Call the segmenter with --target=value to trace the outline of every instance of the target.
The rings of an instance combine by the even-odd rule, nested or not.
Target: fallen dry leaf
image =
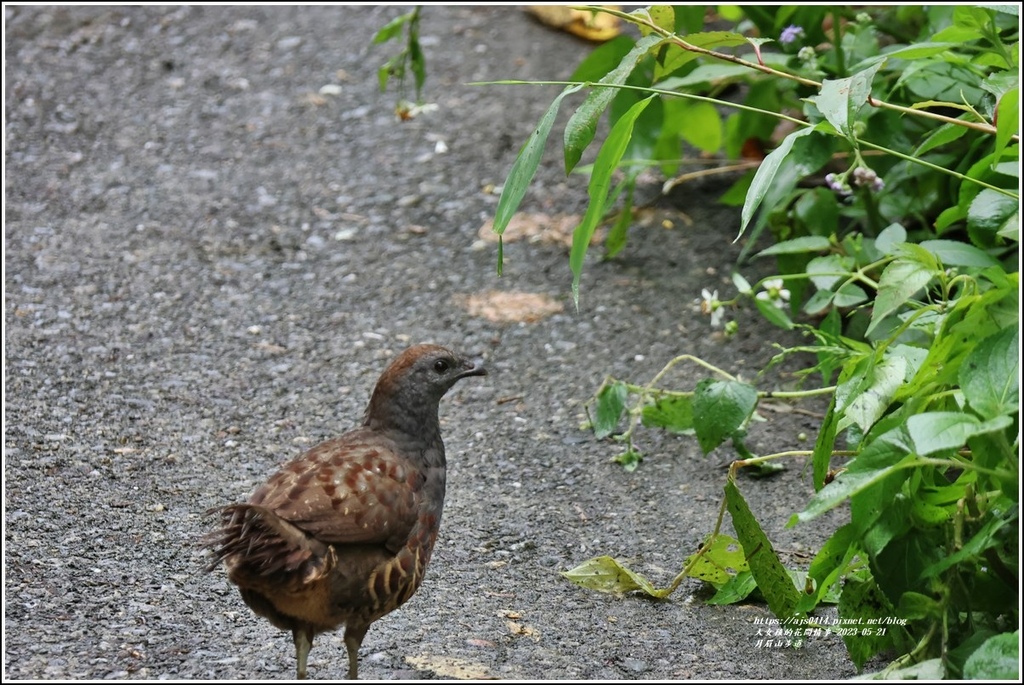
[[[515,621],[507,620],[506,624],[508,628],[513,635],[520,635],[530,637],[535,641],[539,641],[540,636],[537,630],[528,625],[519,623]]]
[[[467,660],[448,657],[439,657],[424,655],[418,656],[407,656],[404,660],[416,670],[431,671],[442,678],[449,679],[477,680],[482,679],[495,679],[489,675],[485,666]]]
[[[608,14],[574,9],[564,6],[528,6],[526,10],[545,24],[568,32],[572,34],[590,41],[599,42],[607,41],[619,34],[619,18]],[[619,6],[606,6],[617,10]]]
[[[456,296],[456,303],[468,311],[471,316],[481,317],[496,323],[517,322],[533,323],[553,314],[563,311],[563,305],[550,297],[542,294],[498,291],[489,291],[465,296]]]
[[[565,214],[549,215],[545,213],[519,212],[512,217],[501,238],[507,243],[522,240],[571,247],[574,229],[580,222],[580,216],[575,214]],[[488,219],[478,231],[478,238],[488,242],[498,242],[499,236],[493,232],[493,219]],[[605,239],[606,231],[600,227],[594,234],[591,243],[601,242]]]

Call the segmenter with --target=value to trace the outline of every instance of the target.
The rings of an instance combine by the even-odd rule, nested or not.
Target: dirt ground
[[[758,646],[764,605],[709,606],[701,583],[689,579],[665,601],[603,595],[577,588],[558,574],[596,555],[617,556],[664,586],[716,523],[730,452],[724,447],[703,458],[694,439],[644,429],[638,439],[648,458],[631,474],[609,460],[622,448],[581,428],[585,405],[606,375],[644,384],[672,357],[688,352],[749,380],[786,338],[749,308],[732,313],[741,329],[731,340],[715,335],[695,303],[703,287],[729,293],[739,212],[715,202],[722,187],[692,187],[647,209],[620,257],[602,261],[598,246],[588,256],[578,314],[571,306],[566,246],[542,239],[506,243],[504,276],[495,275],[496,245],[479,237],[515,155],[558,90],[551,87],[467,86],[472,80],[567,78],[592,45],[542,26],[514,7],[427,7],[421,28],[428,69],[427,100],[438,108],[404,124],[395,121],[395,92],[378,93],[376,70],[397,48],[370,44],[374,32],[405,9],[396,7],[5,7],[5,142],[4,677],[14,679],[290,679],[294,666],[291,638],[251,613],[219,570],[207,575],[195,539],[208,529],[207,508],[246,498],[276,467],[312,444],[354,426],[387,359],[412,342],[438,342],[485,360],[491,375],[461,384],[441,405],[450,472],[445,517],[425,584],[411,602],[372,626],[362,649],[361,675],[368,679],[837,679],[855,674],[839,637],[811,638],[799,648]],[[739,484],[786,561],[801,566],[839,522],[830,516],[791,530],[783,524],[811,495],[810,474],[798,460],[779,476]],[[586,177],[561,174],[558,126],[523,211],[570,215],[584,208]],[[749,431],[752,450],[767,453],[813,445],[820,403],[777,406]],[[498,323],[470,305],[492,291],[538,296],[551,310]],[[346,671],[341,635],[319,637],[310,657],[310,677],[338,680]],[[687,390],[705,373],[683,365],[670,382]],[[785,386],[792,378],[777,372],[758,382],[763,389]]]

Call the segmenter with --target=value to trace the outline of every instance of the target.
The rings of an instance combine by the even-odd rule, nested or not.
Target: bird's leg
[[[348,680],[354,680],[358,679],[358,668],[359,650],[364,637],[370,625],[360,625],[356,624],[347,626],[344,639],[347,650],[349,662]]]
[[[293,628],[293,640],[296,648],[297,670],[296,679],[306,679],[307,673],[307,661],[309,652],[312,646],[313,632],[301,627]]]

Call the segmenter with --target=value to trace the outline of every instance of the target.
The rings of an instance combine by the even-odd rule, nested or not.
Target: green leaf
[[[696,32],[703,28],[706,9],[704,6],[684,6],[675,6],[676,25],[673,30],[676,34],[683,35]]]
[[[968,229],[973,242],[988,246],[994,243],[995,239],[994,235],[1002,231],[1010,224],[1017,225],[1019,213],[1019,200],[990,189],[983,189],[971,202],[967,213]]]
[[[414,16],[414,12],[410,12],[396,17],[389,22],[374,35],[372,41],[375,44],[383,43],[396,37],[401,35],[404,26]]]
[[[881,652],[894,648],[900,644],[898,640],[905,631],[899,626],[869,627],[873,621],[877,625],[878,620],[892,617],[897,614],[886,596],[872,579],[864,581],[852,577],[847,578],[838,605],[840,618],[856,622],[852,624],[841,624],[840,628],[847,626],[860,628],[856,630],[842,630],[842,637],[850,657],[858,670],[870,659]]]
[[[871,90],[872,80],[883,63],[879,62],[847,78],[835,80],[824,79],[819,95],[808,98],[836,130],[853,143],[857,140],[853,125],[860,110],[866,102]]]
[[[997,129],[994,160],[998,160],[1013,135],[1019,133],[1019,87],[1014,87],[1002,95],[999,99],[997,109],[996,127]]]
[[[703,152],[712,153],[718,152],[722,146],[723,134],[723,125],[721,116],[717,108],[710,103],[685,101],[686,105],[681,114],[681,135],[684,140]]]
[[[619,91],[615,88],[607,87],[598,87],[593,89],[584,102],[573,114],[566,126],[564,137],[565,174],[571,173],[594,138],[600,117]],[[600,84],[619,85],[623,84],[643,57],[655,46],[664,40],[658,35],[652,34],[638,40],[633,49],[625,55],[616,68],[599,80]]]
[[[875,239],[875,248],[884,255],[895,255],[899,246],[906,242],[907,236],[906,229],[898,223],[894,223],[882,230]]]
[[[846,385],[852,384],[849,405],[844,405],[837,399],[837,408],[844,414],[837,425],[840,432],[852,424],[858,425],[865,434],[887,410],[892,402],[899,387],[904,383],[908,362],[902,357],[891,355],[869,369],[863,377],[854,377]],[[845,395],[848,388],[844,388],[842,393],[837,391],[837,398]]]
[[[654,79],[655,84],[666,76],[678,70],[685,65],[701,57],[699,53],[683,48],[675,43],[669,42],[666,47],[665,53],[661,61],[655,66]],[[691,33],[685,37],[685,41],[691,45],[708,49],[720,47],[732,47],[743,44],[747,41],[740,33],[724,32],[711,32]]]
[[[642,422],[645,427],[660,427],[676,433],[692,434],[694,432],[693,405],[692,396],[666,396],[658,399],[655,403],[644,406],[642,413]]]
[[[835,408],[836,400],[833,396],[815,443],[812,460],[812,479],[815,490],[820,491],[824,485],[825,479],[830,469],[831,463],[831,456],[834,449],[838,422],[841,415],[836,413]]]
[[[944,233],[960,221],[966,219],[973,203],[982,191],[982,187],[974,183],[960,183],[956,205],[949,207],[938,215],[934,224],[938,234]],[[968,178],[997,183],[1002,182],[994,174],[1004,174],[1018,179],[1020,163],[1015,159],[1009,162],[1002,161],[993,154],[984,157],[973,163],[965,173]],[[977,245],[979,238],[972,234],[972,238]],[[987,192],[1001,194],[989,189]],[[983,239],[990,236],[979,236]],[[1009,153],[1004,152],[1004,157]]]
[[[976,85],[980,80],[979,74],[969,66],[947,62],[935,61],[911,63],[901,74],[898,84],[907,87],[918,100],[932,100],[959,103],[965,102],[978,103],[984,95],[984,91]]]
[[[832,300],[834,305],[838,307],[852,307],[867,301],[868,299],[866,292],[859,285],[847,282],[843,284],[835,293]]]
[[[856,543],[857,531],[855,525],[851,523],[841,527],[828,539],[815,556],[808,570],[808,575],[815,584],[811,592],[805,592],[800,601],[798,609],[803,612],[809,612],[823,600],[834,593],[834,587],[859,551]]]
[[[627,185],[625,201],[617,219],[609,232],[605,242],[606,258],[610,259],[616,256],[626,245],[628,230],[633,220],[633,198],[634,184],[631,183]]]
[[[963,361],[979,341],[1019,321],[1019,284],[1015,274],[997,287],[991,288],[977,296],[965,295],[956,300],[953,309],[944,316],[938,334],[928,348],[928,355],[911,381],[899,390],[896,400],[903,401],[924,394],[931,394],[944,385],[956,385],[958,373]],[[999,268],[990,268],[984,273],[991,273],[994,278],[1004,278],[1008,275]]]
[[[745,383],[734,381],[714,381],[706,379],[699,382],[695,388],[693,400],[693,410],[694,426],[698,441],[704,454],[708,454],[725,440],[738,435],[751,415],[757,402],[757,394],[755,388]]]
[[[797,199],[790,214],[795,220],[794,231],[798,234],[803,232],[799,224],[803,224],[803,230],[818,238],[833,238],[839,231],[839,225],[840,205],[834,192],[825,187],[818,187],[808,191],[797,191]]]
[[[702,580],[717,587],[726,583],[738,573],[749,570],[742,548],[738,540],[727,535],[719,534],[709,539],[697,552],[686,559],[684,566],[689,569],[688,576]]]
[[[938,261],[944,266],[980,267],[998,266],[999,262],[981,249],[960,241],[939,239],[922,241],[919,245],[935,256]]]
[[[754,304],[765,319],[774,325],[786,330],[792,330],[794,325],[784,309],[779,308],[775,303],[760,299],[755,299]]]
[[[562,100],[569,94],[580,90],[580,86],[568,86],[557,96],[541,119],[540,123],[518,154],[505,182],[498,204],[493,225],[493,231],[500,236],[517,210],[539,165],[546,142]]]
[[[787,620],[798,615],[796,610],[800,597],[791,578],[780,561],[770,541],[766,536],[734,482],[730,478],[725,485],[726,499],[726,506],[730,513],[737,536],[743,548],[746,560],[761,592],[764,596],[772,612],[780,619]]]
[[[687,124],[684,114],[687,110],[689,103],[685,100],[673,98],[663,98],[660,103],[662,120],[654,146],[654,154],[656,159],[660,161],[660,168],[663,175],[667,178],[672,178],[678,174],[682,162],[679,158],[683,131]]]
[[[865,334],[870,334],[882,320],[908,303],[911,297],[929,283],[936,272],[918,259],[901,257],[890,263],[882,272],[870,322]]]
[[[968,130],[965,126],[953,124],[944,124],[929,134],[913,152],[913,156],[919,158],[929,151],[955,141],[964,136]]]
[[[971,415],[958,412],[927,412],[910,416],[907,420],[907,427],[918,454],[927,455],[941,451],[960,448],[965,445],[970,437],[1001,430],[1012,424],[1012,420],[1009,416],[999,415],[988,421],[982,422]]]
[[[989,20],[989,16],[986,11],[979,8],[963,6],[959,6],[954,9],[953,16],[953,22],[955,26],[967,28],[980,29],[985,28]]]
[[[1005,175],[1015,179],[1020,179],[1020,165],[1019,161],[1011,161],[1007,162],[1003,161],[996,164],[991,168],[998,173]]]
[[[669,90],[679,90],[698,86],[705,87],[709,85],[718,85],[721,81],[737,80],[750,74],[750,68],[740,65],[716,63],[700,64],[685,76],[671,77],[659,82],[657,87]]]
[[[574,229],[572,246],[570,254],[570,267],[573,273],[572,292],[574,303],[577,309],[579,305],[579,284],[583,266],[584,257],[598,223],[604,214],[606,201],[611,183],[611,178],[623,155],[631,137],[636,119],[644,109],[657,96],[651,96],[636,103],[616,122],[597,155],[588,188],[589,202],[586,212],[580,224]]]
[[[739,235],[742,235],[764,197],[772,188],[782,163],[791,150],[798,139],[812,133],[815,129],[807,127],[796,130],[785,137],[781,142],[761,163],[756,172],[747,194],[741,213],[741,224]]]
[[[818,315],[823,313],[831,306],[835,294],[828,290],[820,290],[812,294],[804,306],[804,311],[810,315]]]
[[[635,591],[639,591],[656,598],[662,598],[670,594],[665,590],[656,589],[644,576],[629,569],[610,556],[601,556],[587,561],[561,575],[579,586],[604,593],[623,594]]]
[[[792,516],[787,525],[810,521],[825,512],[834,508],[851,497],[871,487],[894,473],[918,465],[917,456],[907,455],[899,446],[876,440],[872,445],[876,447],[877,456],[884,456],[896,462],[889,466],[869,471],[845,471],[814,495],[804,510]]]
[[[922,42],[909,45],[901,46],[891,50],[884,50],[881,56],[884,59],[896,59],[913,60],[928,57],[945,52],[955,47],[958,47],[958,43],[952,42]]]
[[[593,428],[596,438],[603,439],[613,434],[617,428],[626,404],[628,393],[627,387],[622,382],[615,382],[604,386],[597,396],[596,401],[596,415]]]
[[[748,570],[731,577],[717,589],[716,593],[704,603],[710,605],[731,605],[745,600],[757,588],[757,584],[751,572]]]
[[[675,26],[675,17],[673,7],[665,5],[657,5],[639,9],[629,13],[630,15],[642,20],[648,20],[660,28],[670,32],[674,30]],[[638,23],[637,26],[644,37],[653,31],[653,29],[643,24]]]
[[[964,666],[964,678],[979,681],[1006,680],[1020,680],[1020,655],[1019,650],[1020,640],[1019,630],[1012,633],[1004,633],[991,637],[968,658]]]
[[[852,259],[846,256],[835,254],[831,254],[821,257],[816,257],[809,261],[806,267],[806,271],[812,283],[820,290],[829,290],[841,280],[847,280],[852,274],[850,270],[852,263]]]
[[[995,511],[989,518],[983,526],[955,553],[948,555],[943,555],[940,559],[923,570],[921,577],[925,579],[934,578],[948,569],[967,560],[978,558],[987,550],[1000,544],[1000,537],[996,535],[1004,528],[1008,526],[1019,527],[1019,513],[1015,506],[1005,511]]]
[[[932,41],[952,41],[960,44],[972,41],[981,38],[983,34],[976,28],[972,28],[960,26],[950,26],[934,34],[931,38]]]
[[[910,591],[903,594],[899,600],[899,617],[911,620],[937,620],[941,618],[942,612],[942,607],[935,599],[917,592]]]
[[[1007,328],[981,341],[968,355],[959,369],[959,381],[965,398],[970,407],[984,418],[991,419],[1001,415],[1009,415],[1019,411],[1019,388],[1020,366],[1019,333],[1018,328]]]
[[[827,237],[819,236],[803,236],[798,238],[782,241],[775,244],[770,247],[763,250],[756,255],[758,257],[782,254],[817,252],[827,251],[831,247],[831,243]]]
[[[635,41],[633,37],[626,35],[620,35],[596,47],[583,59],[569,78],[568,81],[596,81],[612,70],[635,45]]]

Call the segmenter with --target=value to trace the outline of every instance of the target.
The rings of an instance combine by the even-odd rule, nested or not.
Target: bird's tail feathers
[[[271,577],[300,571],[307,581],[326,572],[324,566],[334,556],[327,545],[306,535],[301,529],[262,506],[250,504],[234,504],[210,510],[207,514],[220,514],[221,527],[202,538],[201,545],[212,551],[213,558],[206,568],[207,573],[226,560],[232,572],[241,572],[248,576]]]

